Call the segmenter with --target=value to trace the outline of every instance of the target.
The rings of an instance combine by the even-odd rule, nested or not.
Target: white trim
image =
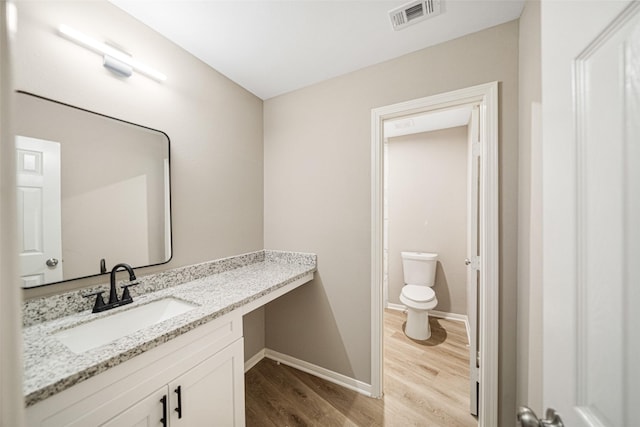
[[[383,255],[383,187],[382,182],[383,164],[383,120],[411,114],[479,102],[481,110],[481,158],[482,163],[480,180],[481,206],[480,224],[481,236],[480,280],[482,284],[479,297],[480,307],[480,353],[483,357],[480,372],[480,390],[479,427],[498,425],[498,343],[499,325],[498,321],[499,299],[499,235],[498,208],[499,204],[498,179],[498,82],[491,82],[486,84],[382,107],[372,110],[371,151],[372,172],[371,193],[371,276],[372,280],[371,299],[371,394],[377,398],[383,394],[383,322],[382,315],[383,273],[382,269]]]
[[[470,326],[468,316],[463,314],[443,312],[435,310],[429,310],[429,316],[437,317],[448,320],[459,321],[464,323],[467,335],[467,342],[470,343]]]
[[[466,237],[467,243],[465,264],[467,265],[466,272],[466,306],[468,319],[467,332],[469,344],[469,384],[470,396],[469,403],[470,413],[477,416],[479,396],[478,387],[478,322],[478,288],[479,282],[478,269],[480,265],[479,255],[480,197],[479,186],[481,169],[479,165],[482,147],[480,130],[481,114],[480,105],[475,105],[472,109],[468,131],[467,172],[467,206],[466,223],[467,233]]]
[[[466,315],[456,313],[444,312],[436,310],[429,310],[429,316],[431,316],[448,320],[460,321],[461,322],[468,323],[468,319]]]
[[[372,128],[371,135],[372,139],[371,162],[371,267],[371,352],[371,390],[374,397],[381,398],[383,394],[383,328],[384,258],[384,186],[383,182],[384,168],[384,151],[383,112],[375,108],[372,112]]]
[[[464,322],[468,322],[467,317],[468,316],[460,314],[454,313],[444,312],[436,310],[429,310],[428,314],[430,316],[444,319]]]
[[[269,349],[265,349],[265,357],[307,373],[362,394],[369,397],[373,397],[371,393],[371,386],[365,383],[344,375],[307,362],[288,355],[283,354]]]
[[[393,310],[401,311],[405,311],[407,309],[405,305],[401,304],[393,303],[388,302],[386,308]]]
[[[260,350],[249,359],[244,362],[244,370],[245,374],[248,371],[261,361],[265,356],[266,352],[266,348],[264,348]]]

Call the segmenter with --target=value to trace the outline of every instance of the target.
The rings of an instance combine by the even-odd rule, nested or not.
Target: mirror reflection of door
[[[60,177],[60,144],[56,142],[16,135],[17,172],[18,241],[19,245],[20,274],[22,287],[32,287],[62,280],[63,274],[61,234],[61,200]]]

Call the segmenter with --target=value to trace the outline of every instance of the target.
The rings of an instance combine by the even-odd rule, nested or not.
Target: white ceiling
[[[522,10],[524,0],[441,0],[442,14],[412,25],[400,31],[393,31],[388,16],[388,11],[402,5],[408,1],[370,0],[233,0],[109,0],[113,3],[177,44],[232,80],[261,98],[266,99],[418,50],[518,18]]]

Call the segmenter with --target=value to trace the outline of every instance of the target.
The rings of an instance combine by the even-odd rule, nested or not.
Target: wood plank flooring
[[[246,411],[246,423],[247,427],[262,426],[319,426],[323,427],[338,426],[477,426],[477,420],[469,414],[468,367],[468,354],[466,330],[462,322],[431,318],[432,337],[425,341],[414,341],[405,336],[403,329],[406,316],[401,312],[386,309],[384,317],[385,362],[384,369],[384,399],[373,399],[303,372],[265,358],[245,374]]]

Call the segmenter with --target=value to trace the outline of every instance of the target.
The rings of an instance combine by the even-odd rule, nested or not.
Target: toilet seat
[[[401,295],[413,302],[418,303],[425,303],[431,301],[435,298],[435,292],[431,288],[427,286],[413,285],[405,285],[402,289]]]

